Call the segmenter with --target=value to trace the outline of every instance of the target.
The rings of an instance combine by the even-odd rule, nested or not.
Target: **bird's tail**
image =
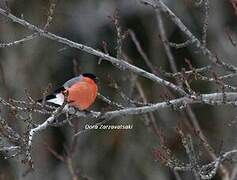
[[[49,95],[45,97],[45,102],[50,103],[51,103],[57,106],[61,106],[62,105],[64,101],[64,97],[63,94],[59,93],[60,94],[55,94]],[[40,99],[38,100],[37,101],[37,102],[42,103],[44,99]]]
[[[49,95],[45,97],[45,101],[46,101],[56,98],[56,95]],[[38,100],[37,101],[37,102],[42,103],[44,99],[43,98]]]

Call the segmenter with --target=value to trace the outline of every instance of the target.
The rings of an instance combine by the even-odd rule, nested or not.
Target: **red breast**
[[[91,79],[87,77],[82,77],[84,78],[80,81],[76,83],[69,88],[67,90],[67,100],[69,103],[69,104],[78,108],[81,110],[84,110],[90,107],[94,102],[96,98],[98,90],[96,83]]]

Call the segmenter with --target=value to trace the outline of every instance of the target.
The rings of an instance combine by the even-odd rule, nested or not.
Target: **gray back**
[[[70,87],[77,82],[81,80],[82,80],[83,76],[81,75],[76,77],[75,77],[71,79],[64,83],[63,87],[65,88],[69,88]]]

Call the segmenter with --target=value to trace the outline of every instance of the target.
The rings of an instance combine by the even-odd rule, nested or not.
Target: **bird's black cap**
[[[92,73],[83,73],[82,75],[85,77],[87,77],[95,81],[96,82],[98,82],[98,78]]]

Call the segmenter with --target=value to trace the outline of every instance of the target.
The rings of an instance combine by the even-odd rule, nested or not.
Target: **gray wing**
[[[70,87],[77,82],[81,80],[82,80],[83,76],[81,75],[76,77],[75,77],[71,79],[64,83],[63,87],[65,88],[69,88]]]

